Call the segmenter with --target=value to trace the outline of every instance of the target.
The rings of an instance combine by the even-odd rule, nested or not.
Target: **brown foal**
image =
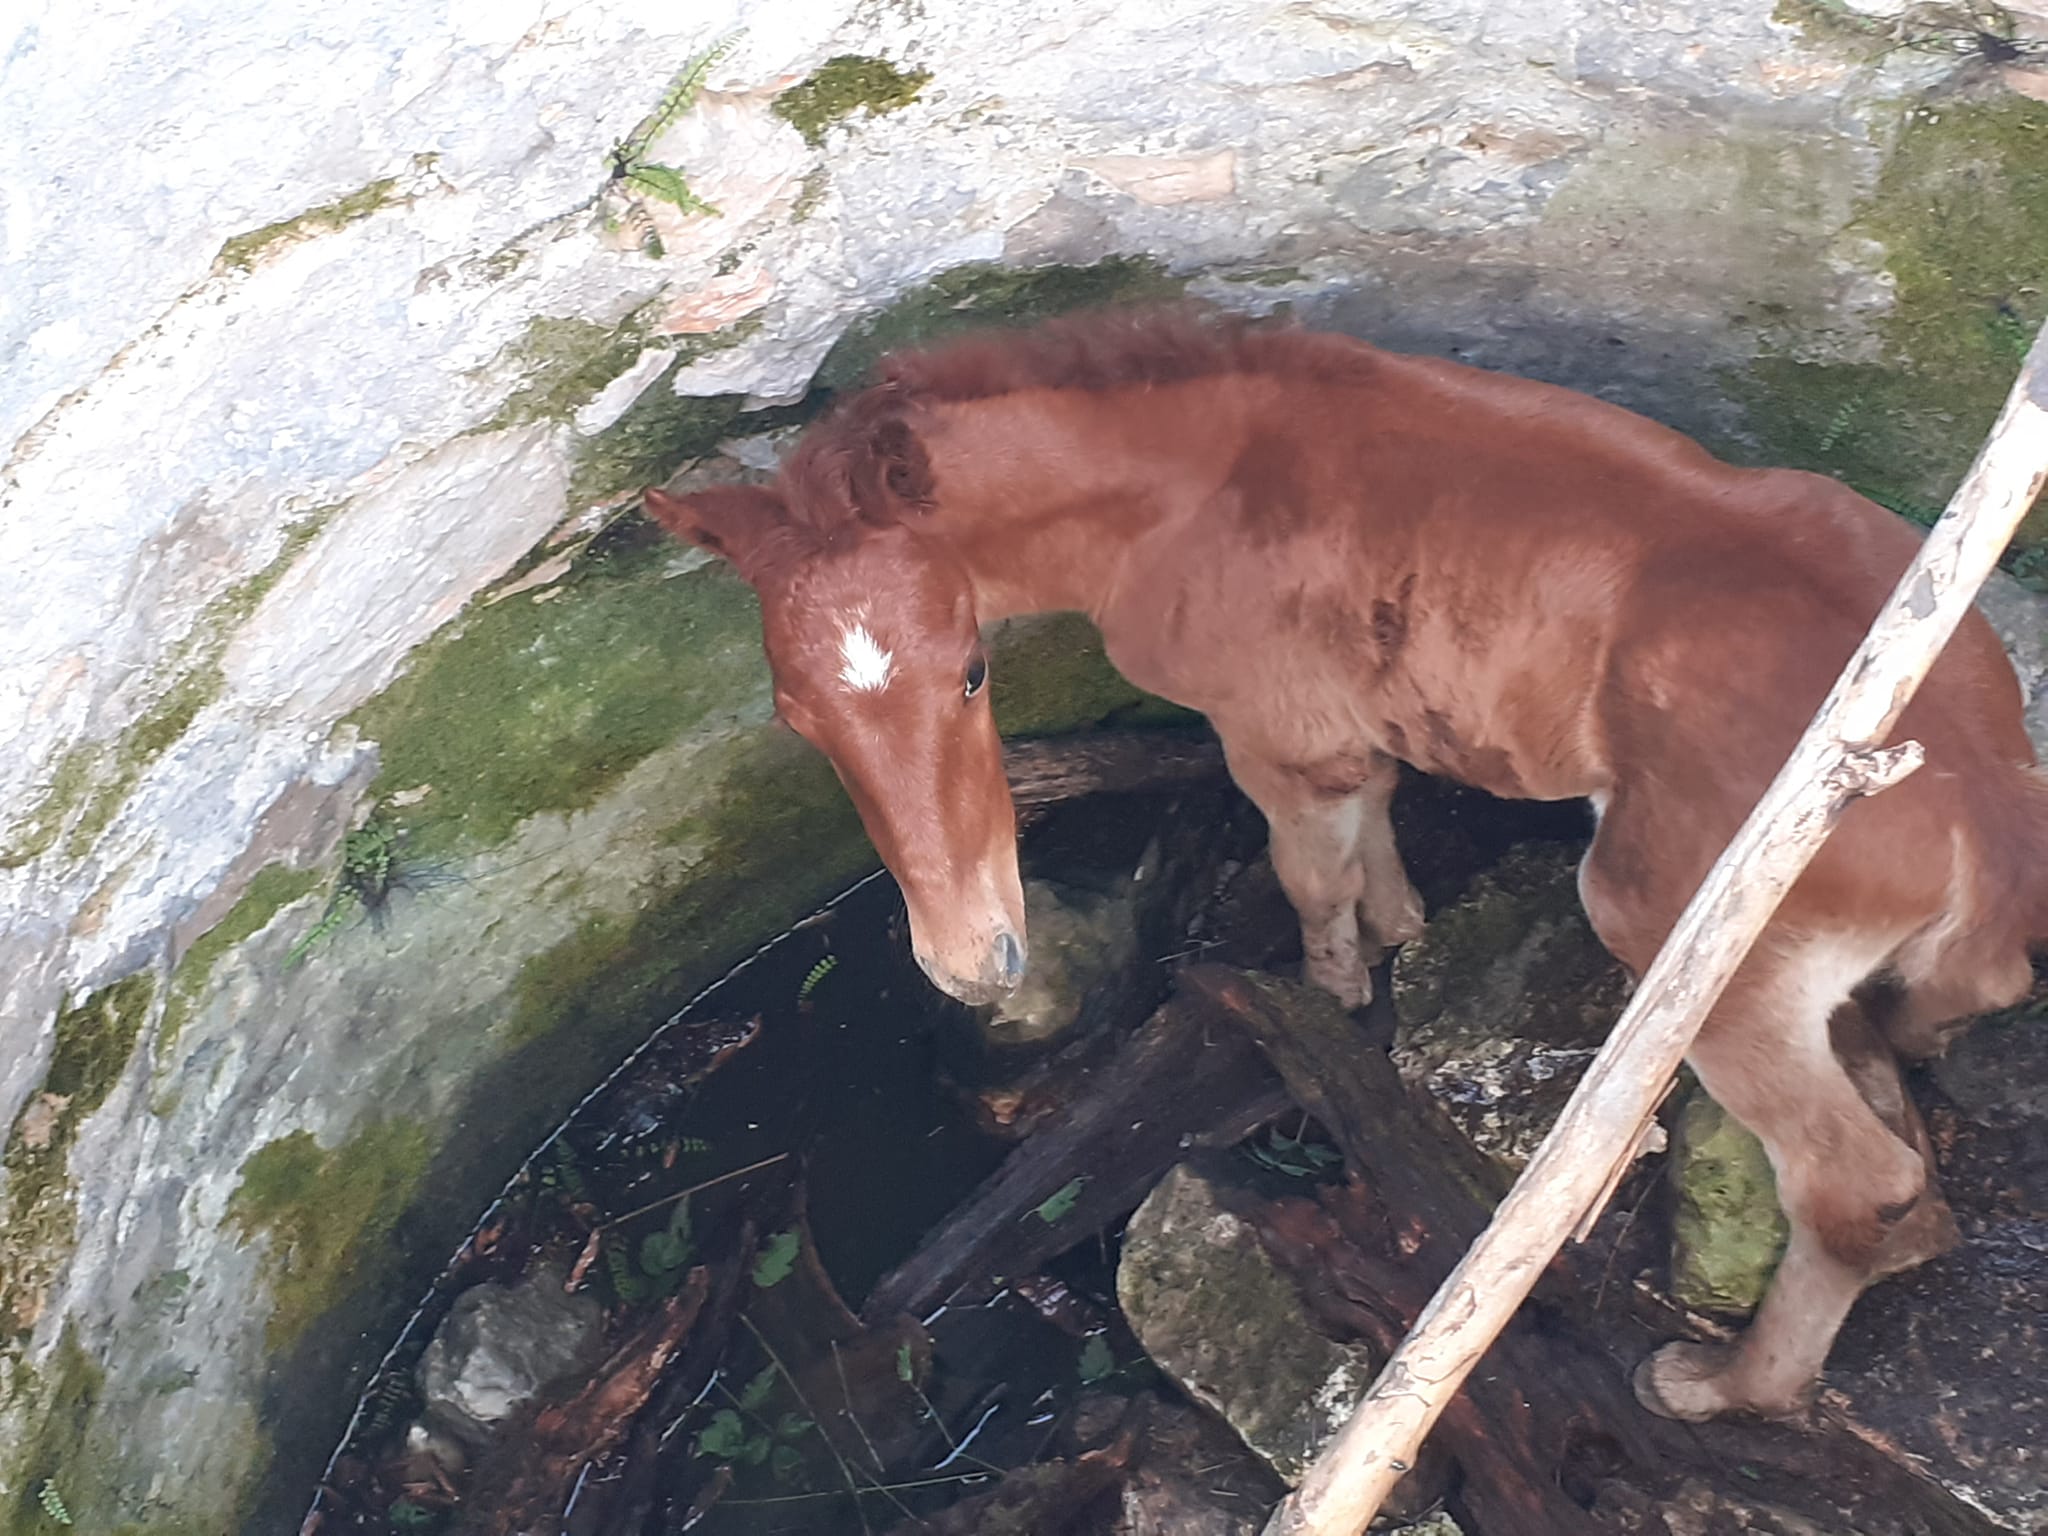
[[[1387,817],[1399,760],[1509,798],[1589,798],[1599,821],[1578,882],[1593,927],[1624,967],[1643,972],[1694,889],[1782,762],[1917,546],[1909,526],[1831,480],[1801,472],[1734,469],[1675,432],[1579,393],[1331,336],[1163,315],[1111,313],[896,358],[806,435],[772,486],[647,495],[648,511],[677,534],[729,559],[759,592],[778,712],[831,758],[908,903],[917,958],[938,987],[971,1003],[999,996],[1022,976],[1024,936],[1013,814],[987,698],[980,625],[1032,611],[1085,611],[1130,681],[1208,715],[1238,783],[1269,819],[1274,864],[1301,920],[1309,977],[1349,1004],[1367,999],[1369,964],[1423,922]],[[1848,812],[1713,1012],[1689,1058],[1706,1089],[1768,1147],[1793,1235],[1761,1310],[1736,1347],[1671,1344],[1646,1362],[1636,1384],[1647,1405],[1680,1418],[1800,1409],[1852,1302],[1868,1283],[1939,1253],[1955,1237],[1895,1055],[1938,1052],[1956,1022],[2024,995],[2030,942],[2048,937],[2048,782],[2036,774],[2015,677],[1990,627],[1973,614],[1943,655],[1897,733],[1926,745],[1925,769]]]

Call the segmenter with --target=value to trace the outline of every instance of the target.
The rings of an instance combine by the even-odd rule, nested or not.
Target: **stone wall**
[[[1576,383],[1700,432],[1726,453],[1830,468],[1913,516],[1936,507],[1987,422],[2048,291],[2048,115],[2033,77],[1946,11],[1897,17],[1819,0],[1152,0],[739,0],[506,7],[151,1],[122,10],[42,5],[0,37],[0,452],[0,1126],[0,1533],[44,1528],[46,1491],[95,1528],[219,1532],[294,1519],[375,1340],[538,1134],[687,992],[872,859],[824,766],[771,726],[750,598],[727,574],[652,536],[626,504],[644,480],[768,465],[814,383],[845,384],[886,344],[1103,299],[1185,293]],[[1130,703],[1073,624],[1014,634],[999,689],[1010,729],[1058,729]]]

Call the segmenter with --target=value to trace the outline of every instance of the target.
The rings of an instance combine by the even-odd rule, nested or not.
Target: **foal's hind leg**
[[[1399,771],[1396,760],[1378,753],[1346,762],[1344,769],[1305,770],[1273,764],[1240,752],[1227,753],[1233,778],[1267,817],[1274,868],[1301,922],[1307,978],[1350,1006],[1360,1006],[1372,997],[1369,969],[1383,949],[1419,935],[1423,922],[1422,901],[1405,874],[1388,814]]]
[[[1759,948],[1713,1012],[1689,1058],[1708,1093],[1763,1141],[1776,1173],[1779,1199],[1792,1228],[1788,1247],[1751,1326],[1733,1347],[1671,1344],[1643,1364],[1635,1385],[1646,1406],[1672,1417],[1697,1421],[1739,1409],[1782,1417],[1802,1409],[1846,1313],[1868,1283],[1932,1257],[1954,1242],[1954,1226],[1930,1180],[1925,1136],[1901,1088],[1889,1052],[1847,994],[1859,978],[1857,963],[1831,943],[1807,941],[1788,948]],[[1854,1068],[1836,1054],[1838,1039]]]

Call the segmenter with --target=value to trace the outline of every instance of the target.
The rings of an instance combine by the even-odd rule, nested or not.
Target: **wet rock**
[[[601,1344],[602,1306],[590,1292],[571,1294],[564,1290],[565,1274],[558,1266],[542,1265],[514,1285],[482,1284],[461,1294],[425,1352],[418,1373],[428,1421],[476,1449],[487,1447],[499,1426],[550,1382],[594,1364]]]
[[[1150,1357],[1192,1397],[1219,1412],[1250,1448],[1290,1483],[1298,1480],[1323,1443],[1337,1431],[1378,1367],[1364,1348],[1336,1344],[1313,1330],[1291,1282],[1269,1261],[1252,1229],[1226,1210],[1209,1181],[1183,1164],[1170,1172],[1132,1217],[1125,1235],[1116,1288],[1127,1318]]]
[[[1400,1025],[1393,1056],[1404,1077],[1436,1098],[1476,1146],[1509,1172],[1519,1172],[1547,1132],[1626,1001],[1627,978],[1601,945],[1581,912],[1576,887],[1576,851],[1527,844],[1512,851],[1400,952],[1393,970],[1393,998]]]
[[[1754,1309],[1777,1264],[1787,1239],[1787,1226],[1776,1199],[1773,1173],[1761,1143],[1696,1086],[1679,1113],[1670,1170],[1677,1198],[1671,1243],[1671,1287],[1674,1297],[1689,1307],[1711,1312],[1745,1314]]]
[[[1418,1521],[1389,1528],[1383,1532],[1383,1536],[1465,1536],[1464,1529],[1447,1512],[1439,1511]]]
[[[1097,893],[1036,879],[1025,881],[1026,930],[1030,941],[1030,961],[1024,981],[1014,993],[997,1004],[985,1028],[990,1043],[1001,1046],[1040,1046],[1064,1036],[1081,1018],[1093,994],[1116,986],[1136,955],[1138,946],[1137,888],[1151,871],[1149,860],[1113,892]]]
[[[1289,1485],[1297,1482],[1326,1442],[1336,1434],[1378,1369],[1379,1358],[1362,1344],[1339,1345],[1316,1330],[1294,1285],[1269,1259],[1253,1230],[1228,1210],[1215,1184],[1185,1163],[1168,1174],[1132,1217],[1124,1236],[1116,1286],[1125,1317],[1150,1357],[1195,1400],[1216,1411],[1260,1460]],[[1441,1492],[1442,1463],[1430,1457],[1394,1489],[1384,1508],[1389,1517],[1408,1518],[1427,1508]]]

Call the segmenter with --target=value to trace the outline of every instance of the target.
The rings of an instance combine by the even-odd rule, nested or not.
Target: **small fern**
[[[343,839],[341,866],[320,920],[287,953],[284,964],[291,967],[358,913],[377,914],[382,910],[393,888],[399,884],[397,853],[398,832],[387,824],[372,820],[361,828],[348,832]]]
[[[631,224],[641,249],[658,259],[663,253],[661,243],[645,210],[645,200],[651,198],[669,203],[683,212],[717,216],[720,210],[691,191],[681,169],[647,160],[652,144],[694,104],[713,68],[733,51],[743,33],[735,31],[692,59],[674,77],[656,107],[627,137],[615,143],[610,153],[610,188],[616,188],[626,207],[618,222]]]
[[[1847,434],[1860,409],[1860,402],[1854,398],[1844,402],[1836,412],[1820,435],[1816,445],[1817,451],[1822,454],[1830,453]]]
[[[828,954],[815,963],[809,970],[799,987],[797,997],[799,1003],[808,1002],[815,991],[838,966],[839,957]]]
[[[728,35],[685,64],[672,80],[656,108],[615,151],[615,164],[620,151],[625,151],[626,163],[638,163],[649,147],[694,104],[712,70],[733,52],[744,33],[743,28]]]
[[[54,1523],[68,1527],[73,1525],[74,1521],[53,1481],[46,1479],[38,1487],[36,1497],[45,1515]]]

